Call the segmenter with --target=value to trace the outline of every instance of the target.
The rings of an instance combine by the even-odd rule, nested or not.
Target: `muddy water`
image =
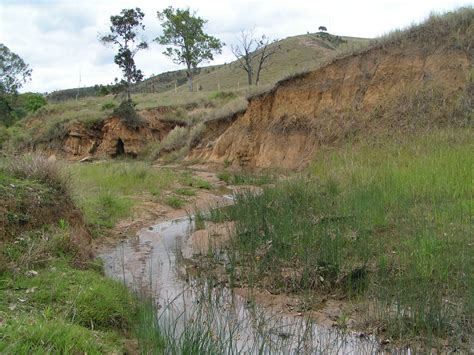
[[[109,253],[101,256],[104,261],[106,275],[121,281],[133,289],[152,296],[156,302],[159,324],[178,340],[185,328],[200,326],[211,332],[224,353],[282,353],[325,353],[364,354],[377,353],[378,343],[372,338],[360,338],[354,335],[341,333],[335,329],[321,327],[303,318],[277,314],[234,294],[228,288],[216,286],[210,287],[208,282],[204,282],[188,277],[182,262],[182,251],[193,228],[193,221],[188,218],[182,218],[161,223],[140,231],[136,237],[122,243]]]

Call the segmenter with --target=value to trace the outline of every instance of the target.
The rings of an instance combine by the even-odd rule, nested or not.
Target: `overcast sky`
[[[229,45],[235,42],[240,30],[254,28],[273,39],[317,31],[318,26],[325,25],[330,33],[341,35],[361,37],[376,37],[389,31],[422,21],[433,11],[442,12],[473,3],[470,1],[444,0],[328,0],[322,1],[312,0],[193,0],[155,1],[139,0],[130,1],[124,0],[0,0],[0,42],[22,57],[33,69],[32,80],[21,90],[44,92],[67,88],[77,87],[81,75],[81,86],[111,83],[115,77],[120,77],[120,73],[113,61],[114,49],[102,46],[96,38],[108,31],[111,15],[116,15],[124,8],[140,7],[145,14],[146,38],[150,41],[161,34],[161,27],[156,16],[157,11],[171,5],[175,7],[189,7],[197,11],[199,15],[209,21],[206,27],[207,32],[221,39],[227,44],[222,55],[217,56],[212,64],[218,64],[233,61]],[[166,71],[178,69],[169,58],[162,55],[163,48],[153,42],[149,50],[139,53],[136,58],[137,66],[144,71],[146,77]]]

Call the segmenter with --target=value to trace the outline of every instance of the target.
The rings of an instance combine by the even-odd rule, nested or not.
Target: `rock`
[[[85,163],[91,163],[93,161],[93,157],[92,156],[88,156],[83,158],[78,162]]]

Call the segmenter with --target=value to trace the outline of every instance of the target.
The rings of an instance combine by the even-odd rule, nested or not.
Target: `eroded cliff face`
[[[116,157],[121,155],[134,157],[138,155],[146,145],[157,140],[161,140],[175,127],[180,124],[175,122],[169,121],[163,119],[163,114],[169,111],[165,108],[159,108],[155,109],[142,111],[139,113],[143,120],[143,125],[135,128],[128,127],[122,120],[117,117],[111,117],[92,127],[86,127],[84,124],[78,123],[73,124],[69,129],[59,150],[52,153],[61,155],[69,159],[80,159],[88,156],[107,157]]]
[[[190,157],[198,157],[207,161],[221,163],[229,161],[236,165],[258,168],[275,168],[298,169],[303,167],[310,161],[321,146],[356,137],[360,139],[367,135],[400,130],[414,130],[431,125],[461,125],[466,123],[465,110],[472,97],[472,85],[470,78],[472,67],[472,58],[467,51],[450,47],[434,48],[430,51],[410,46],[397,45],[390,48],[380,46],[364,53],[343,58],[315,71],[281,82],[270,92],[250,100],[247,111],[228,125],[221,135],[191,153]]]

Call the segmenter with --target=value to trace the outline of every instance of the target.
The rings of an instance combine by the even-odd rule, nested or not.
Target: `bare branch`
[[[237,59],[238,65],[240,68],[247,72],[248,78],[248,84],[252,85],[254,74],[256,78],[255,82],[257,85],[260,78],[260,73],[272,63],[267,60],[281,49],[278,45],[274,45],[274,41],[270,42],[270,40],[267,36],[263,35],[259,38],[256,38],[253,28],[252,30],[241,31],[238,40],[238,45],[234,46],[231,46],[232,52]]]

